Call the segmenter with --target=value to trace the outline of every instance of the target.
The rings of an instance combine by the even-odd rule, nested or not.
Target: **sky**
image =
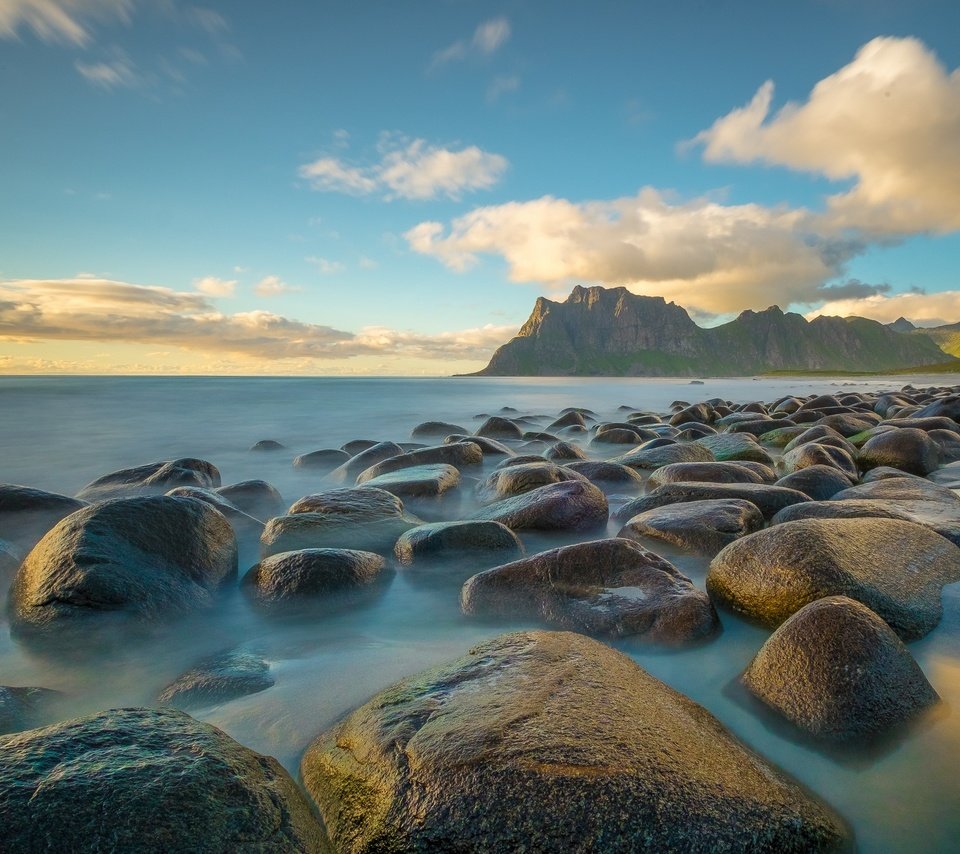
[[[903,315],[925,326],[960,321],[960,8],[956,0],[619,1],[327,0],[192,2],[169,0],[0,0],[0,373],[439,375],[476,370],[524,323],[538,295],[563,300],[574,284],[616,286],[676,301],[706,326],[773,304],[804,314],[864,315],[887,323]]]

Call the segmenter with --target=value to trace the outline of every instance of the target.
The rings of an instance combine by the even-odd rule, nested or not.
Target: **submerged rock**
[[[605,495],[596,487],[585,479],[549,484],[486,506],[473,514],[471,519],[499,521],[514,530],[571,531],[589,532],[605,526],[608,518],[608,505]]]
[[[606,461],[573,461],[565,464],[565,468],[585,477],[593,483],[599,485],[616,485],[622,487],[640,487],[643,483],[642,475],[632,468],[617,463]]]
[[[348,453],[340,449],[320,449],[315,451],[300,455],[293,459],[293,467],[297,469],[308,470],[315,473],[324,474],[331,472],[347,462],[351,458]]]
[[[306,752],[300,768],[305,787],[317,805],[335,848],[340,851],[516,851],[567,852],[572,849],[620,854],[641,851],[831,851],[847,842],[842,823],[829,809],[737,741],[710,713],[646,673],[627,657],[605,645],[571,632],[522,632],[487,641],[462,658],[399,683],[380,694],[317,739]]]
[[[456,434],[447,436],[443,441],[443,444],[453,444],[467,442],[473,443],[479,446],[484,456],[504,456],[511,457],[515,455],[514,451],[500,442],[488,437],[476,435],[461,435]]]
[[[878,615],[862,604],[844,596],[825,597],[803,607],[781,625],[764,644],[741,678],[750,692],[799,727],[817,738],[833,742],[854,742],[872,739],[905,722],[940,699],[899,637]]]
[[[523,547],[516,534],[503,524],[491,521],[456,521],[424,524],[407,531],[398,539],[393,554],[402,566],[420,565],[432,562],[455,562],[459,566],[489,565],[523,553]]]
[[[641,635],[648,640],[669,643],[684,643],[708,637],[718,629],[717,616],[707,596],[667,561],[633,541],[617,538],[580,543],[548,551],[476,574],[464,584],[460,601],[464,614],[503,617],[533,617],[558,628],[614,636]]]
[[[361,472],[357,477],[357,484],[362,485],[375,478],[404,469],[429,465],[444,464],[458,468],[483,464],[483,452],[479,445],[473,442],[458,442],[449,444],[422,448],[386,459]]]
[[[335,479],[343,481],[353,482],[361,472],[386,459],[404,454],[404,448],[392,442],[379,442],[358,453],[332,471],[330,476]]]
[[[518,440],[522,439],[523,431],[517,424],[508,419],[497,416],[491,416],[476,430],[475,435],[478,437],[488,438],[498,440]]]
[[[382,489],[402,497],[433,497],[440,496],[460,485],[461,476],[457,468],[447,464],[429,464],[410,467],[378,475],[364,482],[366,487]]]
[[[653,470],[672,463],[687,462],[712,462],[715,458],[711,451],[696,442],[682,444],[674,443],[652,447],[642,446],[612,460],[612,461],[632,468]]]
[[[617,510],[615,516],[619,519],[628,519],[643,512],[664,506],[694,501],[725,499],[741,499],[754,504],[767,520],[785,506],[809,501],[809,496],[796,490],[764,484],[736,483],[666,483],[646,495],[632,500]]]
[[[31,729],[48,722],[52,709],[64,698],[60,692],[38,687],[24,687],[0,686],[0,735]],[[0,841],[4,832],[0,829]]]
[[[633,539],[651,538],[664,541],[681,548],[712,557],[728,544],[763,527],[763,517],[756,505],[741,499],[716,499],[668,505],[641,513],[631,518],[620,530],[618,537]]]
[[[425,439],[429,438],[440,439],[452,434],[463,434],[467,432],[466,428],[450,423],[438,421],[427,421],[416,426],[413,430],[411,436],[415,439]]]
[[[6,850],[23,852],[60,850],[86,854],[107,851],[169,852],[194,851],[329,852],[323,831],[292,779],[276,760],[243,747],[221,731],[173,709],[116,709],[0,738],[0,800],[5,820],[0,832]]]
[[[300,600],[322,598],[341,593],[362,590],[379,582],[386,565],[384,558],[373,552],[342,548],[306,548],[301,550],[281,552],[266,557],[248,571],[243,580],[244,590],[258,603],[268,605]]]
[[[844,595],[861,602],[881,616],[905,641],[922,637],[935,627],[941,618],[941,588],[960,579],[960,549],[936,533],[914,523],[888,519],[857,518],[853,519],[808,519],[783,523],[735,541],[720,552],[711,564],[706,584],[711,596],[751,619],[774,628],[808,603],[827,596]]]
[[[234,579],[237,569],[237,541],[229,523],[220,512],[197,500],[159,496],[113,500],[83,508],[60,522],[28,554],[18,571],[10,594],[11,622],[16,631],[44,632],[55,638],[70,628],[83,629],[108,621],[156,622],[213,604],[214,593],[227,581]]]
[[[853,485],[849,477],[843,472],[833,466],[821,465],[814,465],[796,470],[775,482],[777,486],[800,491],[815,501],[827,500],[839,492],[849,488]],[[806,505],[798,504],[792,507],[802,507]]]
[[[246,513],[261,521],[269,519],[284,512],[285,504],[280,492],[273,486],[264,480],[247,480],[218,488],[216,492]]]
[[[218,469],[208,461],[191,458],[183,458],[171,461],[158,462],[110,473],[99,478],[89,484],[78,493],[77,498],[92,502],[124,497],[132,497],[162,494],[177,486],[193,486],[210,489],[221,487],[221,477]]]
[[[224,654],[206,659],[180,676],[159,694],[158,703],[184,709],[200,708],[222,703],[266,690],[274,685],[274,679],[270,676],[268,663],[260,656],[237,649]]]
[[[525,493],[546,485],[570,481],[587,482],[587,477],[569,468],[551,462],[539,460],[527,463],[516,463],[510,459],[511,464],[498,467],[485,480],[478,484],[476,489],[478,500],[483,504],[488,504]]]

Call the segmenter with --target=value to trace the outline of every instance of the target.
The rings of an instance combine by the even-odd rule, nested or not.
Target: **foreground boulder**
[[[936,533],[914,523],[890,519],[857,518],[853,519],[807,519],[780,524],[735,541],[720,552],[711,564],[706,584],[711,595],[741,614],[768,626],[775,627],[804,606],[825,596],[844,595],[861,602],[881,616],[905,641],[922,637],[935,627],[941,618],[941,590],[943,585],[960,580],[960,549]]]
[[[228,520],[210,505],[191,499],[158,496],[115,500],[86,507],[63,520],[46,535],[24,559],[10,592],[11,621],[14,629],[56,635],[70,628],[89,628],[92,620],[100,624],[121,620],[146,623],[168,619],[212,604],[216,590],[235,576],[237,568],[237,542]]]
[[[207,461],[190,457],[176,460],[152,463],[107,474],[90,483],[78,493],[77,498],[91,502],[123,497],[132,497],[161,494],[177,486],[193,486],[210,489],[221,487],[221,477],[218,469]]]
[[[867,741],[901,725],[937,701],[938,697],[909,651],[885,622],[866,606],[842,595],[820,599],[800,609],[770,636],[743,675],[742,682],[751,693],[803,730],[820,739],[837,743]]]
[[[533,617],[560,628],[611,636],[643,635],[646,640],[680,644],[708,637],[718,628],[717,616],[708,598],[669,562],[627,539],[604,539],[554,549],[476,574],[465,583],[461,594],[462,610],[469,615],[505,617]]]
[[[274,684],[274,679],[270,676],[268,663],[261,656],[239,650],[235,650],[204,660],[180,676],[160,693],[158,700],[160,704],[174,706],[181,709],[200,708],[220,703],[265,690]]]
[[[166,852],[173,851],[325,852],[329,850],[322,829],[292,779],[276,760],[247,749],[220,731],[177,710],[117,709],[0,738],[0,797],[4,818],[0,838],[8,851],[69,851],[77,854],[110,851]]]
[[[87,505],[85,501],[28,487],[11,484],[0,484],[0,540],[4,540],[24,551],[31,549],[44,535],[62,519]]]
[[[308,548],[295,551],[283,552],[266,557],[248,571],[243,579],[243,589],[260,605],[273,605],[315,599],[328,599],[370,588],[381,580],[385,567],[385,558],[372,552],[340,548]]]
[[[734,498],[699,501],[668,505],[643,512],[631,518],[620,530],[618,537],[639,540],[650,538],[660,540],[681,548],[712,557],[734,540],[763,528],[764,521],[759,509],[749,501]]]
[[[513,530],[570,531],[589,532],[605,526],[608,518],[608,504],[605,495],[595,486],[585,479],[567,481],[543,486],[513,497],[502,500],[480,509],[471,518],[475,520],[488,520],[500,522]]]
[[[397,684],[376,697],[319,738],[308,749],[300,766],[304,785],[316,803],[335,848],[340,851],[601,851],[613,854],[642,851],[832,851],[847,842],[840,820],[826,807],[742,745],[709,712],[649,675],[626,656],[581,634],[525,631],[487,641],[460,659]]]

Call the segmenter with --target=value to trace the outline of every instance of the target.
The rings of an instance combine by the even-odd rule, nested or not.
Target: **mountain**
[[[713,328],[700,328],[682,307],[658,297],[637,296],[624,288],[576,287],[563,303],[539,297],[530,316],[515,338],[498,349],[479,376],[639,376],[744,375],[777,370],[826,371],[880,371],[942,364],[950,359],[928,336],[900,334],[875,321],[860,318],[819,317],[810,321],[795,313],[783,313],[776,305],[760,312],[745,311],[734,320]]]
[[[885,325],[894,332],[912,332],[918,328],[909,320],[902,316],[893,322]]]
[[[934,341],[943,351],[952,356],[960,356],[960,323],[955,323],[929,328],[919,328],[912,334],[928,337]]]

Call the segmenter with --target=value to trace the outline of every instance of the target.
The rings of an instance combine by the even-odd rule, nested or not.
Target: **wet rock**
[[[941,587],[960,579],[960,548],[921,525],[892,519],[857,518],[853,519],[808,519],[784,523],[740,539],[726,547],[711,563],[707,583],[711,596],[747,617],[768,626],[777,626],[805,605],[826,596],[843,595],[858,600],[881,616],[906,641],[924,636],[936,626],[941,616]]]
[[[22,551],[29,551],[43,535],[65,517],[86,506],[86,502],[70,497],[12,484],[0,484],[0,537]]]
[[[248,480],[221,487],[216,491],[241,510],[259,520],[265,520],[283,513],[286,505],[280,493],[274,486],[263,480]]]
[[[499,470],[517,465],[525,465],[529,463],[542,463],[549,462],[540,454],[531,453],[527,454],[518,454],[512,457],[508,457],[499,462],[494,468],[494,470]]]
[[[335,848],[341,851],[571,851],[571,839],[578,850],[623,854],[638,851],[825,851],[839,849],[847,839],[840,821],[827,808],[739,743],[709,712],[647,674],[626,656],[605,645],[574,633],[526,632],[502,636],[477,647],[463,658],[413,677],[386,690],[314,741],[300,765],[305,788],[318,806]]]
[[[68,850],[77,854],[108,851],[166,852],[171,851],[329,851],[322,829],[293,780],[276,760],[245,748],[219,730],[174,709],[116,709],[0,738],[0,802],[4,807],[3,846],[12,851]]]
[[[487,437],[470,435],[453,435],[445,437],[443,444],[449,444],[467,442],[471,442],[477,444],[481,449],[484,456],[512,456],[516,453],[505,445],[493,439]]]
[[[243,590],[257,603],[263,605],[275,605],[333,598],[354,592],[363,592],[382,581],[386,564],[382,555],[355,548],[307,548],[275,553],[264,558],[247,572],[242,581]]]
[[[549,424],[547,428],[548,432],[562,429],[566,427],[574,426],[586,428],[586,422],[582,414],[576,411],[570,411],[561,416]]]
[[[585,477],[596,485],[611,485],[615,484],[621,487],[640,487],[643,483],[643,477],[635,470],[617,463],[606,461],[574,461],[566,463],[564,467]]]
[[[780,461],[780,468],[787,474],[801,470],[808,467],[817,466],[832,467],[846,475],[852,481],[857,479],[859,473],[856,462],[849,452],[842,448],[819,444],[818,442],[810,442],[799,446],[785,454]]]
[[[437,421],[427,421],[416,426],[413,430],[411,436],[415,439],[442,439],[451,434],[463,434],[467,432],[467,429],[461,426],[445,422]]]
[[[349,487],[303,496],[289,508],[288,514],[296,514],[312,512],[340,516],[355,522],[374,521],[392,517],[401,517],[404,512],[404,505],[401,499],[389,492],[372,487]]]
[[[866,470],[880,466],[888,466],[921,476],[925,476],[935,470],[940,464],[940,451],[937,445],[924,430],[913,428],[902,428],[875,436],[865,443],[860,451],[859,460],[860,466]]]
[[[653,470],[672,463],[687,462],[710,462],[714,460],[712,452],[697,442],[683,444],[673,443],[655,447],[641,446],[611,461],[637,469]]]
[[[830,415],[820,419],[817,423],[822,426],[829,427],[844,437],[849,437],[875,426],[880,422],[879,416],[873,417],[873,413],[864,413],[859,416],[848,414],[838,414]]]
[[[364,484],[377,477],[404,469],[427,465],[442,464],[459,468],[468,467],[483,464],[483,452],[479,445],[473,442],[458,442],[445,445],[426,447],[386,459],[361,472],[357,477],[357,485]]]
[[[767,520],[788,505],[809,501],[809,496],[795,490],[765,484],[707,483],[686,482],[664,484],[646,495],[633,500],[622,506],[615,514],[616,518],[625,520],[644,512],[661,507],[693,501],[724,499],[739,499],[748,501],[756,506]]]
[[[765,449],[759,445],[755,437],[748,433],[727,433],[714,436],[707,436],[696,440],[696,444],[709,451],[715,461],[753,461],[772,466],[773,461]]]
[[[497,502],[481,509],[472,515],[470,519],[499,521],[514,530],[569,531],[589,532],[606,526],[608,514],[608,504],[605,496],[598,488],[585,479],[549,484]]]
[[[528,463],[505,465],[494,470],[485,480],[478,484],[476,491],[478,499],[482,504],[488,504],[525,493],[545,485],[569,481],[587,481],[586,477],[566,467],[545,461],[537,461]]]
[[[203,488],[214,489],[221,486],[221,478],[218,469],[207,461],[190,458],[148,464],[107,474],[87,485],[76,495],[80,499],[91,502],[123,497],[132,497],[162,494],[177,486],[195,486]]]
[[[770,419],[772,418],[758,419],[755,418],[747,421],[740,421],[731,425],[727,428],[728,432],[733,435],[746,434],[758,437],[772,430],[792,427],[796,425],[794,421],[790,419]]]
[[[403,448],[392,442],[380,442],[360,452],[332,471],[330,475],[333,479],[350,482],[354,482],[358,475],[365,470],[384,460],[404,454]]]
[[[168,497],[191,499],[203,502],[217,510],[225,516],[233,529],[236,537],[240,540],[259,539],[263,531],[264,523],[242,511],[222,495],[215,491],[193,487],[177,487],[166,493]]]
[[[410,566],[441,562],[448,564],[455,562],[458,568],[463,565],[474,567],[488,566],[523,555],[523,547],[516,534],[503,524],[491,521],[456,521],[425,524],[408,530],[398,539],[394,549],[395,558],[402,566]]]
[[[917,418],[938,417],[944,417],[949,418],[955,422],[960,421],[960,395],[952,394],[945,397],[932,401],[913,413],[912,416]]]
[[[379,475],[364,482],[365,486],[382,489],[401,497],[438,497],[459,486],[461,478],[458,468],[443,463],[413,466]]]
[[[808,428],[801,426],[795,426],[772,430],[761,434],[757,439],[761,444],[773,447],[782,448],[791,441],[804,433]]]
[[[268,452],[285,450],[286,446],[276,440],[266,439],[257,441],[250,449],[251,452]]]
[[[186,710],[221,704],[240,697],[261,692],[273,686],[275,681],[270,674],[268,662],[259,655],[239,650],[235,650],[204,660],[180,676],[160,693],[157,701],[163,705],[169,705]]]
[[[696,403],[698,404],[689,405],[676,411],[669,421],[669,424],[673,426],[690,422],[706,424],[711,424],[715,417],[715,413],[709,405],[705,403]]]
[[[12,733],[34,728],[48,722],[54,715],[54,709],[64,698],[60,692],[38,687],[24,687],[0,686],[0,735]]]
[[[758,475],[763,483],[771,485],[775,483],[778,478],[776,471],[772,466],[767,464],[749,460],[736,461],[738,465],[751,471]]]
[[[559,441],[545,450],[544,455],[548,460],[557,461],[562,461],[587,460],[586,454],[577,446],[564,441]]]
[[[485,421],[476,431],[476,436],[498,440],[518,440],[522,439],[522,431],[520,427],[512,421],[508,419],[496,416],[492,416]]]
[[[763,517],[756,505],[741,499],[718,499],[668,505],[641,513],[631,518],[620,530],[618,537],[639,540],[650,538],[660,540],[681,548],[712,557],[730,543],[763,527]]]
[[[158,496],[115,500],[83,508],[60,522],[27,555],[17,574],[10,592],[11,623],[18,632],[60,637],[70,630],[83,631],[94,626],[123,622],[150,623],[168,619],[213,604],[215,592],[237,572],[237,545],[235,535],[225,517],[211,506],[195,500]]]
[[[460,603],[465,614],[479,616],[536,618],[558,628],[614,636],[642,635],[647,640],[668,643],[686,643],[710,636],[718,628],[717,616],[705,593],[700,591],[668,561],[628,539],[604,539],[551,550],[476,574],[463,585]]]
[[[810,497],[814,501],[824,501],[830,499],[837,493],[852,486],[853,482],[846,474],[833,466],[819,465],[813,465],[795,471],[778,480],[775,485],[799,491]],[[792,505],[799,508],[805,505]]]
[[[960,460],[960,435],[952,431],[936,429],[928,431],[927,435],[936,443],[939,452],[939,456],[941,464],[946,464]]]
[[[381,443],[379,441],[367,439],[356,439],[348,442],[341,446],[341,450],[345,452],[351,457],[355,456]]]
[[[0,540],[0,606],[6,601],[7,592],[19,567],[23,556],[19,549],[12,544],[4,540]]]
[[[652,490],[667,483],[682,482],[745,483],[761,483],[762,479],[758,473],[737,463],[731,462],[707,462],[705,463],[677,463],[664,466],[652,472],[647,482],[648,489]]]
[[[940,699],[913,658],[896,634],[878,615],[862,604],[844,596],[825,597],[803,607],[781,625],[764,644],[741,678],[750,692],[801,729],[818,738],[837,744],[872,740],[907,721]]]
[[[329,473],[345,463],[350,459],[350,455],[345,451],[338,449],[321,449],[295,457],[293,461],[293,467],[297,469],[308,470],[312,472],[323,474]]]
[[[803,433],[791,440],[783,449],[785,453],[792,451],[804,444],[815,442],[822,445],[829,445],[842,448],[852,455],[856,454],[857,450],[849,441],[832,428],[822,425],[817,425],[809,428]]]

